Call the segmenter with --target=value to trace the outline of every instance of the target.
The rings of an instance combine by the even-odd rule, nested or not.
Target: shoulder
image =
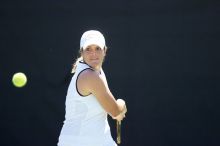
[[[98,73],[92,69],[90,68],[86,68],[88,69],[85,69],[80,73],[78,78],[82,81],[84,81],[88,83],[88,82],[95,83],[93,82],[97,82],[103,79],[100,78],[100,77],[99,73]]]
[[[77,80],[77,85],[81,93],[83,93],[83,95],[87,95],[89,93],[96,94],[98,92],[105,91],[107,87],[106,86],[105,82],[101,76],[100,75],[100,74],[93,70],[88,68],[88,69],[85,70],[80,73],[82,74],[79,74],[78,81]]]

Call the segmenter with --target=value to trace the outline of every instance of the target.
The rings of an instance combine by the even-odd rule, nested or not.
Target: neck
[[[95,71],[100,72],[101,70],[101,66],[98,66],[94,68],[92,67]]]
[[[94,67],[90,66],[87,62],[83,60],[83,62],[93,69],[95,71],[99,73],[101,70],[101,65],[99,66]]]

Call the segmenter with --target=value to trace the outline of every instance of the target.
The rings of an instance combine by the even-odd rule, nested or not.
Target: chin
[[[101,68],[100,67],[100,63],[91,63],[90,66],[95,69]]]

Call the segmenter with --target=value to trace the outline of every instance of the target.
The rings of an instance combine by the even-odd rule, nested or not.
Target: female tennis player
[[[117,146],[111,135],[109,124],[107,119],[107,115],[110,115],[114,120],[120,121],[124,118],[127,111],[126,105],[124,100],[120,99],[116,100],[109,88],[107,82],[102,66],[106,53],[107,49],[104,38],[103,34],[96,30],[89,30],[84,33],[81,38],[80,43],[80,56],[74,64],[72,72],[74,73],[72,79],[68,88],[66,99],[66,107],[65,120],[59,137],[58,146]]]

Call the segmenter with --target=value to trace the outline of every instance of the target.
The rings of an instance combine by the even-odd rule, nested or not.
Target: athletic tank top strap
[[[78,63],[77,61],[76,68],[76,73],[80,73],[82,71],[86,69],[90,69],[93,70],[92,67],[91,67],[86,63],[83,61],[79,61]]]

